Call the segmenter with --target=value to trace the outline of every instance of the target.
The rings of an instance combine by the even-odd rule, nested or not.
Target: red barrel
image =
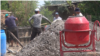
[[[89,26],[89,22],[84,16],[80,17],[70,17],[72,16],[68,17],[68,18],[65,22],[65,28],[64,26],[65,30],[65,40],[66,42],[71,44],[78,45],[86,43],[89,41],[89,30],[90,32]]]

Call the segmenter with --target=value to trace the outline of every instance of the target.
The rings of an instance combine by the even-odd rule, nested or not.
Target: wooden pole
[[[23,46],[21,43],[13,33],[8,30],[7,30],[13,37],[20,45],[22,48]]]

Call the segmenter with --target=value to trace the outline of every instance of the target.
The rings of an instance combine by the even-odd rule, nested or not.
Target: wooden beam
[[[5,14],[7,13],[10,14],[8,13],[13,13],[11,12],[0,12]]]
[[[90,54],[95,55],[100,55],[100,52],[87,52],[88,55],[92,55]]]
[[[42,23],[44,24],[40,24],[43,25],[47,25],[49,23]]]
[[[8,30],[7,30],[13,37],[20,45],[22,48],[23,46],[21,43],[13,33]]]

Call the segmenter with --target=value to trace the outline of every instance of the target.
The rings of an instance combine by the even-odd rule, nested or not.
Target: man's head
[[[75,11],[76,14],[79,14],[80,13],[80,9],[78,8],[76,8]]]
[[[5,14],[5,18],[9,17],[8,16],[8,14]]]
[[[35,12],[36,14],[40,12],[41,11],[37,8],[36,10],[35,8]]]
[[[59,13],[57,11],[55,14],[55,17],[58,17],[59,15]]]

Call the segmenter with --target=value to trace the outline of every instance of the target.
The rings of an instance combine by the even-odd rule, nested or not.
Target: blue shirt
[[[17,18],[13,16],[11,16],[7,18],[6,17],[5,24],[8,28],[8,29],[12,29],[16,27],[17,27],[16,24],[15,19]]]

